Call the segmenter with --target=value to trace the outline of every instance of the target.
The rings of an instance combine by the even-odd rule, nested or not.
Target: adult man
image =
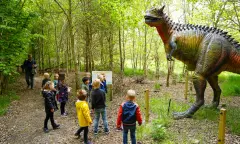
[[[23,64],[25,71],[25,76],[27,84],[28,85],[27,88],[30,88],[30,85],[32,90],[33,88],[34,80],[34,76],[36,72],[35,73],[36,66],[37,68],[36,62],[32,59],[32,55],[30,53],[28,56],[28,59],[24,61],[24,64]]]

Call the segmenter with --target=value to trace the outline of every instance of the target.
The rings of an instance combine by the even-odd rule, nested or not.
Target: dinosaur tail
[[[238,49],[234,48],[231,52],[230,54],[230,58],[232,70],[232,72],[239,73],[240,75],[240,49]]]

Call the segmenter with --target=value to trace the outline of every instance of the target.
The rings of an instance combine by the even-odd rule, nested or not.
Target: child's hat
[[[127,96],[135,97],[136,95],[136,94],[135,90],[130,89],[130,90],[127,91]]]
[[[82,80],[83,84],[84,83],[90,79],[87,77],[83,77]]]

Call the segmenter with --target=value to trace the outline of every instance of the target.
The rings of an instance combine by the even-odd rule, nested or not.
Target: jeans
[[[44,128],[48,128],[47,123],[48,125],[48,121],[50,118],[51,124],[53,128],[57,126],[56,125],[54,119],[54,113],[50,111],[48,112],[46,112],[46,117],[44,123]]]
[[[81,127],[77,130],[76,134],[79,135],[80,135],[81,132],[84,131],[84,143],[87,144],[88,142],[88,126],[84,127]]]
[[[136,129],[136,125],[132,126],[123,126],[123,144],[128,144],[128,133],[129,129],[130,131],[131,140],[132,144],[136,144],[136,138],[135,133]]]
[[[65,112],[65,108],[66,102],[61,102],[60,104],[61,114],[62,116]]]
[[[97,133],[98,131],[98,125],[100,117],[100,113],[101,114],[104,126],[104,131],[107,132],[109,131],[108,127],[107,116],[106,112],[106,108],[102,108],[98,109],[94,109],[94,115],[95,113],[94,122],[94,132]]]
[[[34,75],[30,72],[26,70],[25,75],[25,77],[28,87],[31,86],[31,88],[33,88],[34,80]]]

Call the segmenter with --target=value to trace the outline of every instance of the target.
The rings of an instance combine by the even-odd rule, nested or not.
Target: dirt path
[[[0,143],[20,144],[24,144],[29,143],[29,144],[38,143],[82,143],[82,139],[76,139],[72,136],[78,128],[78,124],[76,116],[75,107],[75,98],[71,97],[68,103],[66,108],[69,114],[67,117],[60,117],[60,111],[57,111],[54,115],[55,119],[57,123],[61,124],[61,128],[53,131],[49,121],[48,125],[50,130],[47,134],[43,132],[43,122],[45,118],[44,103],[42,96],[40,94],[41,77],[35,77],[35,90],[27,90],[25,86],[26,85],[23,77],[20,78],[19,83],[17,89],[17,93],[20,97],[20,100],[12,102],[7,114],[1,117],[0,118]],[[113,144],[117,144],[121,143],[122,137],[121,133],[117,132],[116,133],[114,129],[116,116],[117,111],[118,103],[115,98],[108,108],[108,116],[109,126],[111,131],[109,135],[101,134],[101,127],[98,137],[94,138],[92,135],[92,126],[90,129],[90,134],[89,138],[96,144],[107,144],[105,143]],[[70,86],[74,84],[69,81]]]
[[[75,97],[71,96],[67,105],[68,117],[60,117],[60,111],[57,111],[54,116],[57,123],[61,124],[61,128],[53,131],[49,123],[50,132],[46,134],[43,131],[43,122],[45,118],[44,105],[44,101],[40,93],[40,88],[42,77],[36,77],[35,80],[36,88],[33,90],[26,90],[24,77],[21,77],[15,87],[17,92],[21,99],[12,103],[6,115],[0,117],[0,143],[3,144],[9,143],[10,144],[24,144],[47,143],[51,144],[54,143],[59,143],[63,144],[68,143],[83,143],[81,139],[74,139],[73,135],[78,128],[78,124],[75,109]],[[218,124],[207,120],[184,119],[182,120],[175,121],[169,129],[171,131],[179,132],[179,136],[175,138],[178,141],[175,143],[181,143],[187,139],[200,139],[204,143],[215,143],[216,141]],[[95,144],[122,144],[122,132],[115,132],[115,124],[117,111],[119,104],[125,99],[120,96],[124,94],[116,94],[114,97],[112,102],[108,104],[107,113],[108,111],[108,119],[110,130],[110,134],[108,135],[101,133],[102,129],[100,127],[100,134],[96,137],[93,136],[92,127],[90,127],[89,139]],[[172,85],[166,89],[165,85],[165,80],[160,81],[163,85],[159,94],[159,97],[165,93],[170,93],[175,101],[184,102],[183,98],[184,88],[183,84]],[[131,88],[136,89],[139,97],[144,96],[142,92],[147,88],[152,90],[155,82],[150,82],[144,85],[131,83],[131,81],[126,81],[125,89]],[[240,143],[240,137],[229,134],[226,134],[226,144]],[[69,76],[67,82],[72,88],[74,83],[73,76]],[[211,89],[208,87],[206,91],[207,95],[211,95]],[[212,97],[206,97],[206,103],[210,103]],[[239,97],[236,101],[240,101]],[[143,144],[148,143],[142,142]],[[142,111],[144,110],[142,106]]]

